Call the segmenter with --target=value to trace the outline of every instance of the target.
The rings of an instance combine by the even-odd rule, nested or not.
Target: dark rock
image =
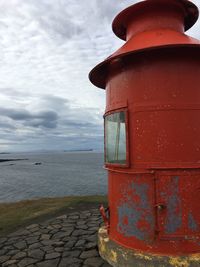
[[[12,257],[12,259],[17,259],[15,260],[20,259],[27,257],[26,256],[26,252],[22,252],[24,251],[20,252],[22,251],[19,252]]]
[[[81,264],[82,262],[83,261],[77,258],[73,258],[67,257],[68,258],[63,258],[60,263],[59,267],[73,267],[78,265],[76,264]]]
[[[88,228],[88,226],[86,225],[78,225],[77,224],[76,229],[87,230]]]
[[[0,264],[5,262],[9,260],[10,258],[10,256],[9,256],[3,255],[5,256],[0,256]]]
[[[74,215],[76,216],[68,216],[68,219],[71,220],[78,220],[79,219],[79,215]]]
[[[29,226],[25,228],[29,230],[35,228],[39,228],[39,225],[37,224],[31,224],[33,225],[29,225]]]
[[[29,250],[28,252],[28,256],[32,258],[42,260],[44,257],[44,253],[45,255],[44,251],[43,251],[39,249],[34,249],[36,250]]]
[[[99,267],[103,264],[103,260],[99,257],[92,257],[94,258],[89,258],[84,261],[84,265],[85,264],[90,266]]]
[[[46,252],[48,252],[53,251],[53,247],[51,246],[44,246],[40,248],[42,250]]]
[[[65,247],[72,248],[75,244],[77,241],[75,240],[70,240],[72,241],[68,241],[65,245]]]
[[[61,254],[57,252],[53,252],[53,253],[46,254],[45,259],[47,260],[59,258],[61,255]]]
[[[28,245],[30,245],[36,243],[38,241],[38,237],[28,237],[30,238],[26,238],[26,241]]]
[[[74,230],[72,234],[72,236],[80,236],[86,234],[87,234],[85,230]]]
[[[52,238],[54,239],[59,238],[63,238],[67,236],[71,235],[71,234],[73,231],[73,229],[63,232],[59,232],[55,234],[54,234]]]
[[[9,237],[13,237],[20,236],[21,237],[22,236],[26,236],[30,234],[30,232],[29,231],[25,229],[26,230],[20,230],[13,233],[9,235]]]
[[[87,239],[87,241],[93,242],[97,242],[97,235],[95,234],[90,236],[89,236],[85,239]]]
[[[73,251],[66,251],[63,253],[63,257],[74,257],[78,258],[80,256],[81,252],[80,250],[75,250]]]
[[[38,242],[36,243],[35,243],[29,246],[30,251],[31,250],[36,249],[41,247],[42,245],[42,244]]]
[[[37,236],[39,239],[39,237],[41,234],[41,232],[37,231],[32,233],[31,234],[32,238],[33,237]]]
[[[26,257],[27,258],[22,259],[18,264],[19,267],[23,267],[27,266],[31,264],[33,264],[39,261],[36,259],[34,259]]]
[[[112,267],[109,263],[105,262],[102,266],[103,267]]]
[[[97,248],[97,242],[90,242],[86,244],[85,247],[88,251],[89,250],[92,249]]]
[[[15,260],[10,260],[6,261],[6,262],[2,264],[2,267],[5,267],[10,266],[17,263],[19,261]]]
[[[7,240],[7,238],[0,238],[0,244],[4,244]]]
[[[8,251],[6,255],[13,256],[20,252],[20,250],[12,250]]]
[[[54,250],[54,251],[62,253],[60,252],[62,252],[67,249],[63,248],[65,247],[56,247]]]
[[[40,238],[40,240],[47,240],[51,238],[51,235],[47,234],[42,234]]]
[[[58,242],[55,242],[51,245],[54,247],[62,247],[66,244],[65,243],[61,241],[56,241]]]
[[[75,245],[75,247],[83,247],[86,242],[86,240],[82,239],[80,241],[79,239]]]
[[[8,250],[6,249],[1,249],[0,252],[0,256],[3,256],[7,254]]]
[[[27,245],[25,241],[21,241],[14,244],[14,246],[18,249],[22,250],[26,248],[27,246]]]
[[[58,265],[59,259],[56,259],[52,260],[46,260],[42,262],[36,264],[37,267],[56,267]]]
[[[80,256],[80,258],[85,259],[94,257],[99,256],[99,254],[97,250],[96,249],[92,249],[94,250],[83,251]]]

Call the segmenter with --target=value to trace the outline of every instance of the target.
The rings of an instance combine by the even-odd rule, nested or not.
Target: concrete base
[[[98,238],[99,252],[102,258],[112,265],[114,267],[172,267],[170,266],[177,267],[200,267],[200,254],[193,254],[187,257],[178,257],[166,256],[147,254],[141,252],[137,252],[126,248],[121,246],[109,239],[106,228],[102,226],[99,230]]]

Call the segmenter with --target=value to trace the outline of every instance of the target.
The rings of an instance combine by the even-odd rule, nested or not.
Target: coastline
[[[20,161],[27,160],[29,159],[0,159],[0,163],[3,162],[16,161]]]

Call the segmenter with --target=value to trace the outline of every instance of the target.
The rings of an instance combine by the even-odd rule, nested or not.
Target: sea
[[[107,176],[106,172],[103,168],[103,153],[91,151],[91,152],[86,151],[78,152],[60,152],[20,153],[0,154],[0,159],[24,159],[17,161],[0,162],[0,202],[14,202],[29,199],[34,199],[46,197],[78,196],[87,195],[103,195],[107,194]]]

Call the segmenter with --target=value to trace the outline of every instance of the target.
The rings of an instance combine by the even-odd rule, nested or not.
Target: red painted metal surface
[[[103,62],[94,68],[90,74],[90,79],[95,85],[106,89],[106,116],[120,110],[126,110],[128,115],[126,121],[126,155],[127,163],[125,167],[119,164],[105,163],[108,171],[110,219],[109,236],[112,240],[124,246],[135,250],[166,255],[186,255],[192,253],[200,253],[200,203],[199,199],[200,187],[200,92],[199,88],[200,80],[200,42],[186,35],[183,31],[190,28],[196,21],[198,17],[198,9],[190,1],[182,0],[146,0],[130,7],[117,16],[113,24],[113,29],[117,36],[125,40],[125,45]]]
[[[196,46],[199,47],[200,42],[197,40],[184,34],[184,29],[189,29],[196,21],[199,15],[198,9],[191,1],[183,0],[146,0],[132,6],[121,12],[115,19],[113,23],[113,29],[117,36],[122,39],[126,39],[127,41],[122,47],[107,59],[98,65],[91,71],[89,76],[92,83],[101,88],[105,88],[110,64],[115,63],[117,59],[119,60],[131,54],[154,49],[169,47],[175,47],[179,48],[181,46],[192,47]],[[135,16],[136,18],[136,28],[135,25]],[[147,18],[144,24],[144,18]],[[143,29],[140,25],[144,26]],[[140,29],[137,31],[138,26]],[[152,8],[154,11],[152,14]]]

